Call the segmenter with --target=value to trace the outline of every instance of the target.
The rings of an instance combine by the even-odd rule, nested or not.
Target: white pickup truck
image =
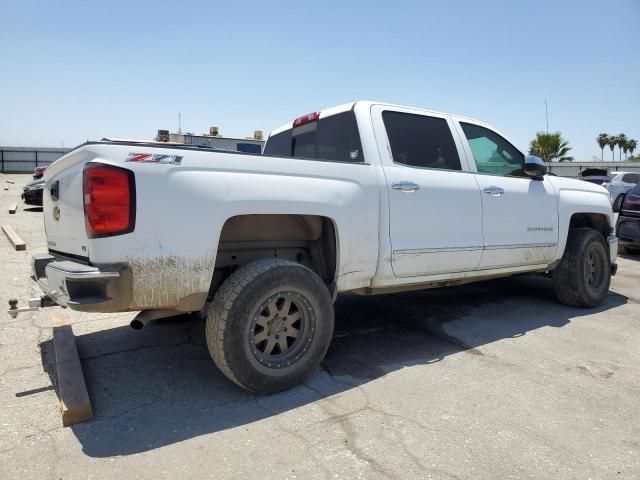
[[[339,292],[354,292],[367,295],[441,286],[532,272],[548,274],[560,303],[590,308],[603,302],[616,267],[617,246],[611,205],[606,189],[584,182],[546,175],[546,166],[536,157],[525,157],[506,137],[482,122],[443,113],[361,100],[307,115],[272,131],[262,155],[210,150],[186,146],[114,141],[89,142],[67,153],[45,172],[44,217],[49,253],[33,257],[34,276],[48,297],[60,305],[86,312],[141,311],[131,325],[140,328],[146,321],[183,312],[207,311],[206,336],[211,356],[221,371],[237,384],[252,391],[266,393],[284,390],[303,381],[321,362],[331,340],[333,328],[333,301]]]

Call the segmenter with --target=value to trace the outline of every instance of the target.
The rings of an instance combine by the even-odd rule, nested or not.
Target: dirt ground
[[[205,347],[202,321],[187,316],[133,331],[128,325],[134,314],[99,315],[52,308],[12,318],[0,316],[0,479],[204,478],[317,479],[339,478],[530,479],[640,479],[640,257],[622,256],[606,303],[595,309],[576,309],[556,304],[549,281],[539,277],[521,277],[451,288],[374,297],[340,296],[336,305],[336,334],[325,362],[305,384],[285,393],[263,397],[250,394],[230,383],[214,366]],[[28,245],[26,252],[15,252],[4,236],[0,239],[0,302],[6,309],[9,298],[27,299],[41,294],[30,278],[30,254],[46,251],[41,209],[22,206],[14,216],[7,211],[31,176],[0,174],[0,223],[12,224]],[[95,415],[90,421],[67,428],[62,426],[55,384],[55,358],[51,341],[51,316],[63,315],[72,320]]]

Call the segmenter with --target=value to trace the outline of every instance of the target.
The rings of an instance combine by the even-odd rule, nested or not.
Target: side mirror
[[[534,178],[541,179],[548,171],[547,167],[543,160],[538,157],[534,156],[526,156],[524,162],[524,173],[528,176]]]

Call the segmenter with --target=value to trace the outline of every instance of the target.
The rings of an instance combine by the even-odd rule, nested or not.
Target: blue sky
[[[593,138],[602,131],[640,139],[640,0],[433,1],[214,2],[108,1],[104,2],[0,0],[0,145],[73,146],[86,140],[109,136],[152,138],[159,127],[177,131],[177,112],[182,112],[183,130],[201,133],[216,124],[225,136],[246,136],[256,129],[268,131],[303,114],[356,99],[379,100],[467,115],[491,123],[524,149],[537,130],[545,130],[545,99],[549,102],[550,130],[560,130],[573,146],[576,159],[589,160],[600,152]]]

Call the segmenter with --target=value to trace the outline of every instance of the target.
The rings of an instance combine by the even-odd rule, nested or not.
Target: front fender
[[[587,190],[572,188],[561,187],[558,192],[559,235],[558,245],[554,259],[554,261],[562,258],[566,245],[572,217],[577,214],[582,214],[599,215],[605,218],[610,229],[614,227],[614,216],[609,198],[608,193],[603,187],[598,190]]]

